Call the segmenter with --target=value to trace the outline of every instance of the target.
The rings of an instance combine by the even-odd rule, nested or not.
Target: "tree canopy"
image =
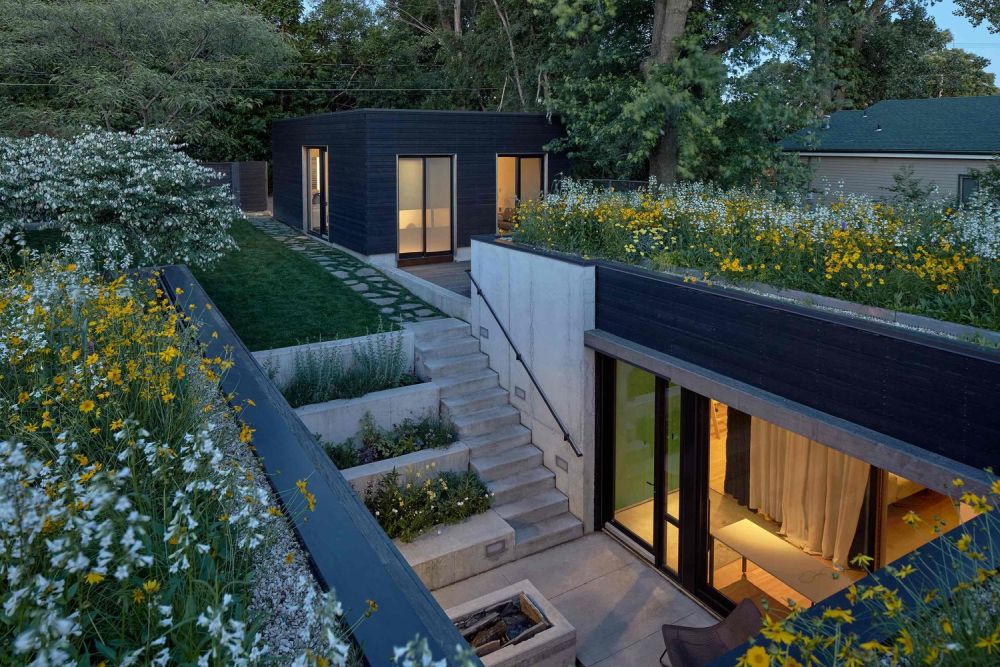
[[[186,141],[197,142],[209,140],[218,128],[207,118],[216,107],[253,106],[259,97],[258,85],[295,56],[272,24],[243,5],[191,0],[123,0],[54,2],[43,0],[0,0],[0,63],[5,111],[0,120],[0,129],[13,134],[43,133],[64,134],[91,125],[113,130],[157,127],[169,129]]]

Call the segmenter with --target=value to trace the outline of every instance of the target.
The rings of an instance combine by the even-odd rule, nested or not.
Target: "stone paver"
[[[381,307],[380,312],[396,323],[421,321],[442,318],[441,313],[368,264],[268,217],[251,217],[250,221],[256,228],[295,251],[311,259],[336,278],[373,303]]]
[[[646,563],[603,533],[590,533],[578,539],[532,555],[433,592],[436,599],[446,609],[524,579],[529,579],[576,629],[578,663],[587,666],[654,666],[663,648],[660,626],[667,623],[702,627],[717,622],[713,616]]]

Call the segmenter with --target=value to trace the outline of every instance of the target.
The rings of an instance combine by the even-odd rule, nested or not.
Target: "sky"
[[[933,17],[940,28],[948,29],[952,33],[953,39],[951,46],[960,48],[991,60],[991,64],[986,70],[995,74],[997,83],[1000,84],[1000,35],[990,34],[985,25],[981,25],[977,28],[973,27],[965,17],[954,16],[955,6],[953,0],[945,0],[928,7],[928,13]]]

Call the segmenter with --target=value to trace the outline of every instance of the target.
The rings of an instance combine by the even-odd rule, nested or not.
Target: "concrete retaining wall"
[[[442,472],[465,472],[469,470],[470,452],[468,446],[461,442],[456,442],[445,448],[428,449],[343,470],[343,474],[357,494],[363,498],[368,486],[376,482],[391,471],[395,470],[400,473],[401,481],[415,481],[417,473],[422,473],[424,477]]]
[[[556,485],[569,499],[570,511],[584,522],[586,531],[593,530],[594,486],[594,353],[583,345],[584,332],[595,327],[595,271],[593,266],[581,265],[472,240],[472,264],[474,276],[561,419],[585,455],[579,458],[564,440],[561,431],[482,300],[473,292],[471,314],[472,333],[480,338],[481,349],[490,356],[490,367],[498,372],[501,385],[510,392],[511,403],[521,411],[523,423],[533,430],[533,441],[544,452],[544,465],[556,473]]]
[[[399,337],[408,373],[413,371],[414,345],[412,333],[405,330],[393,332],[385,332],[345,339],[320,342],[253,352],[253,357],[272,375],[272,379],[280,388],[291,378],[295,368],[296,354],[326,351],[336,349],[342,354],[345,364],[349,365],[352,361],[355,350],[370,341],[395,337]]]
[[[310,431],[326,442],[339,442],[352,437],[360,431],[362,418],[369,412],[379,427],[389,429],[407,418],[418,418],[439,416],[440,390],[435,383],[420,383],[414,385],[374,392],[355,399],[339,399],[297,408],[295,412]]]
[[[404,557],[427,587],[434,590],[500,566],[514,559],[514,529],[492,509],[454,525],[440,526],[421,535],[409,543],[394,541]]]

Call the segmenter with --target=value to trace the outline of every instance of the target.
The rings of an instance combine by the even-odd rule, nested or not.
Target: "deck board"
[[[471,295],[470,280],[467,272],[471,267],[471,261],[463,262],[447,262],[400,267],[403,270],[422,279],[466,297]]]

